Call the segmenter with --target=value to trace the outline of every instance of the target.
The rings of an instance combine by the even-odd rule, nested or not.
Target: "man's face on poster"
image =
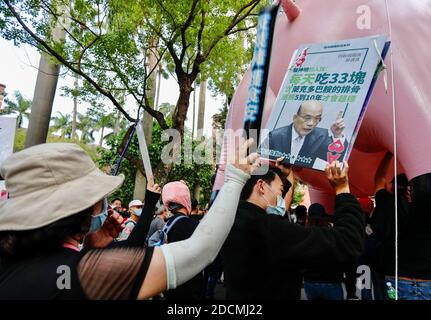
[[[323,106],[319,101],[311,100],[303,102],[299,108],[297,113],[293,117],[293,123],[295,131],[301,136],[305,136],[311,132],[318,124],[321,120],[322,115],[323,111]]]

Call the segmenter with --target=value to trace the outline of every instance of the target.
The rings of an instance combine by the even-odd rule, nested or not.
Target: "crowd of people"
[[[89,156],[78,145],[61,143],[43,144],[13,154],[1,165],[0,174],[5,180],[9,198],[0,202],[0,299],[162,299],[170,301],[215,299],[217,283],[227,299],[250,300],[256,299],[271,300],[343,300],[348,299],[381,300],[394,299],[396,270],[398,274],[398,299],[431,299],[431,218],[427,213],[431,192],[427,176],[416,178],[409,182],[403,173],[387,184],[388,168],[393,156],[387,153],[378,168],[374,181],[374,201],[360,201],[350,192],[347,163],[334,162],[327,165],[325,173],[335,193],[334,212],[327,213],[323,205],[315,202],[308,207],[301,205],[291,208],[295,182],[294,170],[280,159],[269,169],[261,165],[258,154],[246,155],[253,140],[248,140],[237,149],[235,160],[226,166],[225,182],[213,204],[202,206],[193,198],[185,181],[172,181],[161,187],[149,177],[145,199],[135,199],[126,205],[121,199],[108,197],[123,184],[124,176],[107,176],[97,168]],[[361,285],[361,267],[366,266],[370,277]],[[398,240],[398,256],[394,247]]]

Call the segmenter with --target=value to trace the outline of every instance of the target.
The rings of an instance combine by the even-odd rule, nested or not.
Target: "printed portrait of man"
[[[272,130],[261,146],[261,154],[273,160],[283,156],[285,157],[284,162],[312,168],[317,158],[327,162],[328,147],[338,140],[344,147],[340,155],[339,160],[343,159],[348,142],[343,133],[345,126],[343,118],[343,111],[339,112],[335,120],[329,130],[318,126],[322,119],[323,110],[323,106],[321,102],[316,100],[309,100],[302,103],[293,117],[293,122],[289,125]]]

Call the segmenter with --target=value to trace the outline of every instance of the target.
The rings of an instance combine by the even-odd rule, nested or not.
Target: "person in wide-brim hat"
[[[146,299],[168,289],[173,289],[189,280],[206,267],[217,255],[232,225],[241,190],[255,164],[243,164],[227,165],[225,183],[208,215],[189,239],[153,248],[138,246],[116,246],[97,249],[85,248],[80,251],[80,244],[88,234],[92,217],[101,214],[103,199],[122,185],[124,177],[109,176],[99,170],[82,148],[74,144],[54,143],[35,146],[13,154],[0,165],[0,174],[5,180],[9,198],[0,200],[0,300],[9,299]]]
[[[4,162],[1,168],[1,174],[6,181],[6,188],[10,197],[0,202],[0,231],[9,230],[21,231],[39,228],[82,211],[94,205],[121,186],[124,180],[124,176],[108,176],[97,168],[89,156],[78,145],[62,143],[40,145],[24,150],[13,155]]]

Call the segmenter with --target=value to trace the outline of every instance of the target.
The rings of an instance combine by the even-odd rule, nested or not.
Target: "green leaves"
[[[208,202],[211,191],[211,178],[215,169],[212,164],[199,164],[195,163],[189,164],[184,163],[185,156],[183,147],[181,157],[181,164],[175,164],[167,177],[166,167],[163,163],[161,157],[162,151],[168,142],[162,140],[162,128],[155,122],[153,126],[152,142],[148,147],[150,158],[152,164],[156,182],[160,183],[182,179],[186,181],[192,193],[198,183],[201,189],[201,202]],[[113,196],[122,198],[126,203],[132,200],[137,167],[132,163],[135,161],[141,161],[137,136],[135,134],[120,167],[119,173],[123,173],[126,177],[124,184]],[[126,130],[122,130],[119,134],[108,137],[106,142],[109,149],[98,149],[101,155],[98,165],[109,170],[114,167],[119,158],[121,150],[120,146],[124,140]],[[190,137],[185,137],[187,143],[191,144],[194,151],[198,142],[191,142]]]
[[[5,110],[2,112],[5,114],[16,114],[17,116],[17,127],[22,128],[23,118],[29,118],[32,101],[23,97],[21,93],[19,91],[15,91],[14,94],[14,100],[9,99],[11,98],[6,98],[5,101]]]
[[[64,92],[94,105],[111,103],[131,121],[135,120],[123,108],[123,101],[135,100],[136,107],[146,108],[162,127],[167,127],[164,115],[151,109],[155,82],[154,72],[161,69],[163,78],[168,78],[168,72],[176,77],[182,95],[177,98],[175,119],[172,119],[172,126],[183,134],[192,85],[198,79],[209,79],[209,89],[216,94],[226,95],[229,101],[252,56],[251,52],[257,11],[268,1],[254,0],[138,0],[53,0],[49,1],[33,0],[2,0],[10,6],[0,6],[0,36],[10,40],[14,40],[16,44],[29,43],[47,53],[46,47],[54,51],[52,61],[63,65],[81,77],[83,83],[79,90],[68,89]],[[55,40],[54,30],[60,26],[66,29],[66,37],[62,40]],[[19,20],[27,26],[33,36],[29,35],[18,22]],[[163,63],[163,68],[158,67],[159,63]]]

